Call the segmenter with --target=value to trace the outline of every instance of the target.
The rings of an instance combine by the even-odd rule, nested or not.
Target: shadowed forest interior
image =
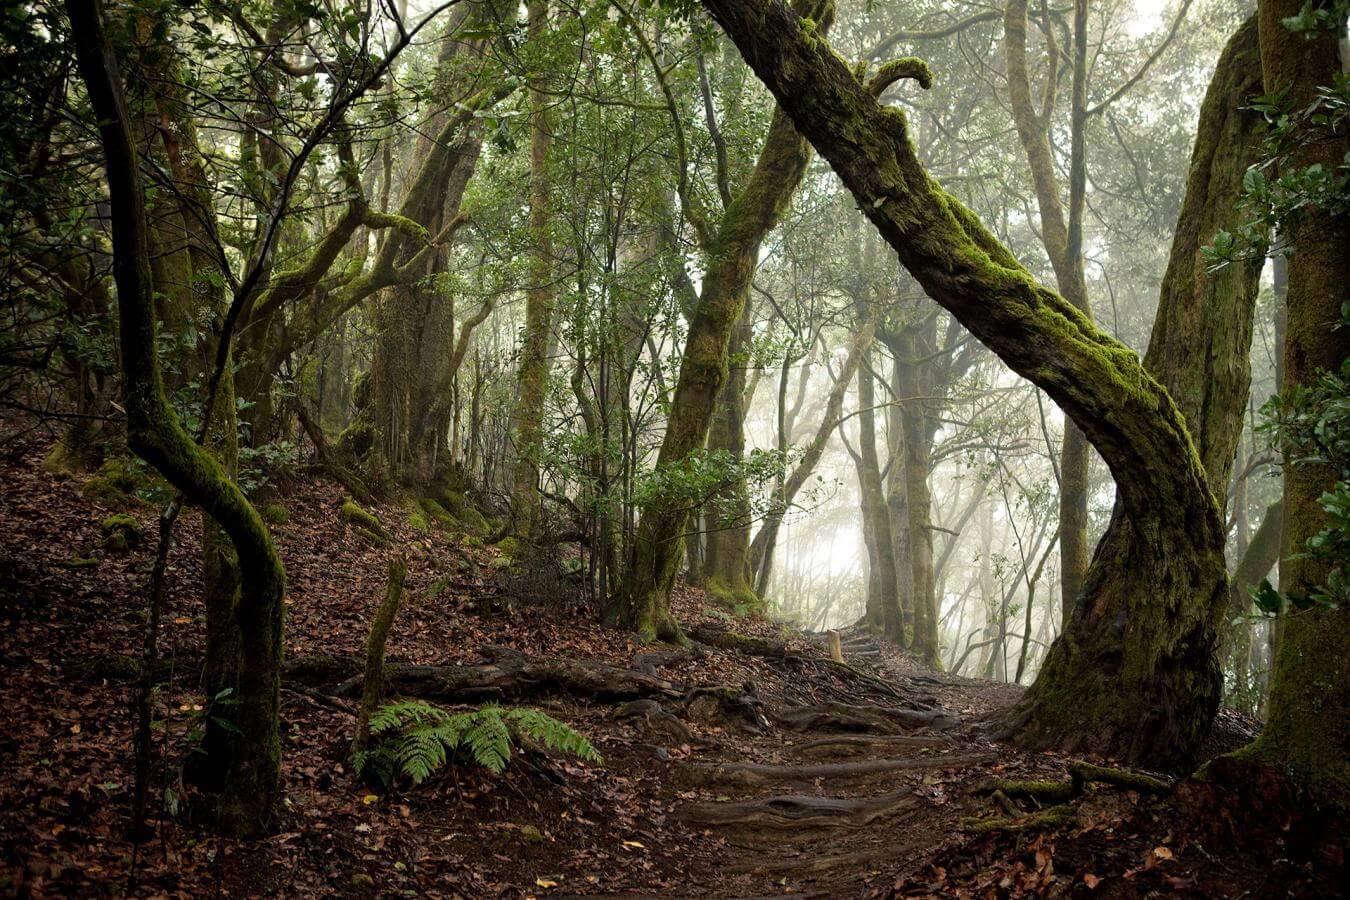
[[[1344,889],[1350,746],[1350,0],[244,0],[7,0],[0,9],[0,693],[12,723],[0,740],[0,889],[6,896],[683,896],[692,897],[1339,896]]]

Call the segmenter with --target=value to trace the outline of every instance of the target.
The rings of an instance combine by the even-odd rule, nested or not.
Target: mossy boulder
[[[128,514],[119,513],[108,517],[102,521],[101,526],[104,548],[113,552],[125,552],[140,543],[143,533],[139,522]]]
[[[115,458],[106,461],[82,488],[82,494],[87,500],[114,509],[130,509],[142,504],[136,493],[148,489],[149,483],[129,459]]]
[[[289,519],[289,515],[287,510],[283,504],[279,503],[271,503],[262,507],[260,514],[265,522],[271,525],[283,525],[288,523]]]
[[[354,460],[362,460],[369,456],[376,444],[376,433],[374,428],[368,421],[358,420],[350,425],[340,433],[337,439],[336,446],[340,453]]]
[[[497,549],[508,559],[515,559],[520,556],[523,548],[521,542],[513,536],[509,536],[504,538],[496,544]]]
[[[405,505],[409,523],[416,531],[423,532],[431,531],[433,527],[433,521],[418,502],[409,500]]]

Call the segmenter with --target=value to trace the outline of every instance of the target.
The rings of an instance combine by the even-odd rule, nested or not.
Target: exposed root
[[[445,665],[435,666],[395,664],[385,665],[386,692],[431,700],[460,702],[555,693],[567,693],[596,700],[630,700],[651,697],[676,697],[681,694],[675,684],[662,678],[586,660],[529,656],[508,648],[488,647],[483,651],[488,661],[477,665]],[[353,656],[324,655],[302,658],[287,665],[286,676],[297,681],[322,684],[346,677],[333,692],[336,696],[353,695],[359,686],[359,660]]]
[[[815,829],[860,828],[884,817],[918,810],[922,801],[909,791],[900,791],[869,798],[839,798],[791,795],[736,802],[693,803],[680,811],[681,819],[692,824],[716,826],[748,826],[754,828],[799,831]]]
[[[685,712],[703,720],[721,720],[743,725],[753,732],[763,732],[772,727],[763,710],[763,705],[754,695],[749,685],[742,691],[726,686],[702,686],[691,689],[684,697],[682,702]]]
[[[843,734],[814,740],[788,748],[793,755],[813,757],[847,755],[860,755],[873,751],[886,751],[896,749],[941,749],[951,746],[951,740],[935,736],[897,735]]]
[[[963,819],[960,824],[961,831],[968,834],[1015,833],[1074,824],[1077,820],[1077,810],[1069,805],[1058,805],[1025,816],[990,819]]]
[[[693,738],[688,728],[674,715],[669,712],[657,701],[650,699],[641,699],[623,703],[613,711],[612,717],[616,719],[641,717],[649,731],[667,736],[677,744],[686,746],[693,743]]]
[[[1112,784],[1116,786],[1145,792],[1162,793],[1170,791],[1174,785],[1170,781],[1124,769],[1104,767],[1080,761],[1070,765],[1070,773],[1074,780],[1080,782],[1100,782]]]
[[[797,731],[813,730],[891,734],[923,728],[947,730],[957,727],[959,721],[955,715],[945,710],[914,710],[872,705],[857,705],[828,702],[805,707],[790,708],[773,713],[775,720],[785,728]]]
[[[827,763],[789,766],[752,763],[696,764],[687,766],[683,771],[685,778],[695,784],[713,783],[740,786],[747,786],[776,781],[809,781],[817,779],[844,779],[898,771],[949,768],[961,768],[989,762],[996,758],[990,754],[961,756],[944,756],[936,755],[891,759],[882,759],[840,763]]]
[[[992,795],[996,800],[1000,794],[1005,798],[1019,798],[1058,803],[1066,802],[1078,796],[1081,792],[1081,785],[1073,781],[1029,780],[992,780],[981,783],[972,793]]]

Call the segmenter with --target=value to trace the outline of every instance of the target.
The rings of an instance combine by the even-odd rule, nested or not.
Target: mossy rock
[[[523,548],[521,542],[515,537],[509,536],[504,538],[496,544],[497,549],[506,557],[510,559],[518,558],[521,554]]]
[[[74,569],[91,568],[98,567],[101,563],[100,559],[93,557],[82,557],[78,555],[74,555],[68,559],[58,562],[57,565],[63,568]]]
[[[466,506],[463,511],[459,514],[458,519],[468,533],[483,537],[491,532],[491,526],[485,516],[473,506]]]
[[[419,503],[409,500],[405,505],[409,523],[414,530],[421,532],[427,532],[431,531],[433,526],[432,519],[428,516]]]
[[[135,518],[123,513],[119,513],[108,517],[102,521],[101,526],[104,548],[113,552],[122,553],[139,544],[143,534],[140,524]]]
[[[437,500],[430,498],[422,498],[418,503],[424,515],[441,528],[452,531],[458,529],[459,523]]]
[[[340,518],[345,522],[360,530],[367,531],[387,540],[387,534],[377,517],[363,508],[350,498],[345,498],[340,510]]]
[[[289,514],[285,506],[280,503],[271,503],[261,507],[260,514],[266,524],[273,525],[286,525],[289,521]]]
[[[362,460],[369,456],[375,445],[376,439],[376,433],[374,428],[369,422],[358,420],[350,425],[339,434],[336,445],[339,452],[357,460]]]
[[[440,501],[444,508],[450,515],[458,517],[469,504],[464,493],[458,490],[448,489],[441,492],[440,497]]]
[[[150,483],[137,470],[129,459],[115,458],[107,461],[99,468],[98,473],[89,479],[80,492],[87,500],[113,509],[130,509],[142,504],[136,492],[148,489]]]

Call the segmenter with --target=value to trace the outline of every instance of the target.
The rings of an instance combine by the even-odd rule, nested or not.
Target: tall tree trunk
[[[1219,690],[1214,654],[1216,624],[1227,598],[1223,524],[1198,453],[1175,402],[1126,347],[1097,329],[1073,304],[1038,284],[971,212],[939,187],[916,158],[903,111],[882,107],[876,96],[897,78],[931,79],[926,66],[914,59],[887,64],[865,86],[809,25],[780,5],[749,0],[703,0],[801,130],[829,162],[926,292],[1015,370],[1041,387],[1083,430],[1116,476],[1120,497],[1120,519],[1130,538],[1122,556],[1098,554],[1079,603],[1083,620],[1113,613],[1100,633],[1100,652],[1079,653],[1059,641],[1020,710],[1018,731],[1027,743],[1092,748],[1139,764],[1172,767],[1190,763],[1209,729]]]
[[[656,470],[673,471],[688,464],[690,457],[704,447],[716,398],[727,376],[727,345],[748,297],[762,241],[780,220],[805,172],[811,148],[781,108],[776,109],[756,164],[740,192],[731,198],[705,250],[708,264],[698,302],[692,315]],[[683,637],[669,610],[669,596],[683,551],[683,538],[690,506],[686,497],[661,496],[653,499],[644,511],[631,546],[623,584],[613,599],[611,617],[646,640]],[[832,8],[816,18],[824,30],[833,18]]]
[[[869,556],[873,563],[875,575],[875,596],[869,599],[869,621],[880,625],[887,637],[901,645],[907,644],[907,617],[901,603],[899,572],[894,552],[893,525],[886,504],[876,447],[876,411],[874,379],[870,366],[863,364],[857,370],[859,415],[859,456],[860,486],[866,516],[871,520],[871,534],[874,543]],[[876,609],[872,608],[871,599],[875,599]]]
[[[213,456],[197,445],[184,429],[165,397],[156,340],[155,296],[144,193],[115,54],[105,34],[98,0],[71,0],[66,5],[80,69],[99,127],[109,186],[115,281],[118,289],[119,333],[129,445],[182,493],[218,523],[229,536],[238,557],[241,583],[237,613],[243,664],[230,704],[237,709],[233,720],[240,733],[214,812],[220,826],[231,832],[248,833],[267,828],[279,790],[280,752],[278,725],[284,570],[262,519]]]
[[[1244,759],[1272,766],[1342,814],[1350,807],[1350,616],[1345,609],[1315,608],[1285,617],[1270,682],[1267,722],[1256,742],[1239,755]],[[1306,206],[1282,226],[1292,251],[1288,263],[1283,397],[1287,402],[1325,373],[1342,371],[1350,352],[1343,330],[1336,328],[1350,299],[1350,220],[1315,206]],[[1330,84],[1343,67],[1335,40],[1344,23],[1310,38],[1286,29],[1284,19],[1298,15],[1302,0],[1261,0],[1258,9],[1265,93],[1285,96],[1295,110],[1311,105],[1318,89]],[[1296,462],[1299,449],[1285,446],[1283,556],[1280,582],[1283,593],[1304,594],[1326,582],[1336,561],[1304,553],[1308,540],[1327,526],[1329,516],[1318,501],[1344,474],[1326,462]],[[1344,133],[1322,134],[1297,146],[1279,174],[1284,176],[1318,163],[1329,171],[1342,164],[1348,141]]]
[[[749,611],[759,609],[760,603],[751,582],[749,534],[751,514],[746,482],[740,470],[744,454],[744,423],[746,411],[746,361],[752,332],[751,305],[746,302],[728,343],[729,366],[727,379],[719,393],[707,441],[708,451],[724,454],[732,469],[727,485],[711,497],[704,507],[709,514],[704,575],[706,588],[714,600],[732,610]]]
[[[1050,118],[1053,114],[1058,62],[1052,27],[1046,29],[1050,58],[1040,113],[1033,104],[1026,52],[1027,0],[1010,0],[1003,15],[1010,103],[1014,121],[1030,169],[1039,211],[1042,240],[1053,269],[1060,294],[1086,315],[1091,316],[1083,263],[1081,230],[1086,162],[1084,134],[1086,93],[1086,0],[1075,0],[1070,157],[1070,208],[1066,221],[1050,139]],[[1061,449],[1059,502],[1061,591],[1063,607],[1067,612],[1078,598],[1089,563],[1088,533],[1089,445],[1081,429],[1066,418]]]
[[[520,538],[530,541],[536,534],[541,507],[539,457],[543,436],[543,421],[549,386],[550,361],[548,357],[555,300],[553,284],[555,273],[550,227],[551,178],[549,168],[552,127],[549,96],[535,86],[531,88],[530,234],[531,246],[524,333],[518,372],[518,394],[513,426],[516,461],[513,474],[512,499],[513,532]],[[548,0],[531,0],[527,5],[529,37],[539,40],[548,28]]]

